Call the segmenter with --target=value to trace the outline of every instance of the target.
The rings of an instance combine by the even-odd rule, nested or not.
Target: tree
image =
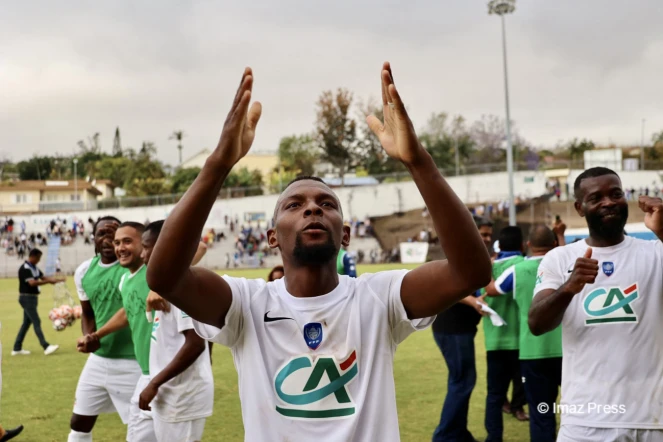
[[[73,167],[72,158],[59,155],[56,154],[52,159],[53,167],[51,171],[50,178],[59,180],[72,178],[73,172]]]
[[[459,168],[470,162],[470,160],[476,149],[476,145],[469,130],[466,126],[466,119],[459,114],[452,119],[450,132],[453,142],[454,166],[455,162],[456,150],[458,150]]]
[[[80,140],[76,143],[79,147],[82,154],[90,152],[97,154],[101,153],[100,139],[100,135],[97,131],[92,137],[88,137],[87,144],[84,140]]]
[[[260,195],[264,193],[262,189],[263,183],[263,178],[259,169],[249,171],[247,167],[243,167],[237,170],[233,169],[224,181],[223,188],[228,189],[233,188],[232,195],[235,196]],[[226,191],[222,190],[220,195],[227,195]]]
[[[79,162],[77,169],[77,174],[79,178],[87,176],[94,177],[98,177],[98,172],[95,167],[96,167],[96,163],[104,158],[108,157],[108,155],[101,153],[88,151],[76,156]],[[69,159],[70,169],[72,172],[70,177],[73,177],[73,157]]]
[[[125,154],[127,159],[132,162],[132,166],[128,169],[123,186],[129,196],[157,195],[159,194],[168,193],[170,189],[166,180],[166,175],[162,163],[155,159],[157,152],[156,146],[151,142],[144,142],[140,150],[136,153],[132,148],[127,149]]]
[[[649,160],[658,161],[663,155],[663,130],[659,132],[652,135],[652,146],[649,148],[645,148],[646,153]]]
[[[584,139],[580,141],[576,138],[568,143],[566,147],[569,156],[572,161],[583,160],[584,152],[588,150],[592,150],[595,148],[595,144],[590,140]]]
[[[113,156],[117,157],[121,157],[122,155],[122,151],[120,133],[119,127],[117,127],[116,130],[113,143],[113,148],[112,152]]]
[[[249,171],[247,167],[243,167],[237,170],[233,169],[224,182],[223,187],[229,188],[250,187],[259,187],[263,185],[262,173],[257,169]]]
[[[281,139],[279,143],[278,154],[280,165],[284,172],[295,172],[295,176],[304,175],[313,175],[315,172],[315,164],[318,160],[320,153],[313,139],[310,135],[292,135]],[[275,171],[278,173],[278,166]]]
[[[13,163],[7,158],[2,158],[4,159],[0,159],[0,182],[4,181],[5,179],[9,179],[12,175],[17,176],[18,172],[17,165]]]
[[[356,121],[349,116],[353,98],[352,94],[347,89],[339,89],[335,95],[332,91],[324,91],[317,101],[316,140],[322,152],[322,158],[333,165],[337,170],[342,182],[346,173],[356,168],[360,161],[361,150],[356,135]]]
[[[652,135],[652,145],[655,147],[659,147],[659,146],[663,147],[663,130],[661,130],[661,131]]]
[[[95,179],[108,179],[117,186],[124,186],[134,164],[130,159],[122,156],[120,157],[112,157],[108,156],[101,159],[94,163],[94,175],[89,175]]]
[[[453,139],[446,133],[440,131],[439,124],[443,122],[442,117],[446,118],[446,114],[439,114],[433,116],[429,122],[428,127],[421,132],[419,136],[420,143],[430,154],[437,167],[444,169],[451,166],[454,162],[453,151]]]
[[[369,115],[373,115],[382,121],[384,120],[383,110],[381,106],[376,103],[374,99],[369,98],[365,103],[360,103],[359,108],[359,114],[360,118],[363,122],[360,126],[360,135],[359,144],[362,169],[369,175],[380,175],[406,171],[404,165],[398,161],[393,159],[386,154],[378,139],[366,123],[366,119]]]
[[[300,175],[295,171],[284,171],[280,174],[276,172],[271,173],[269,177],[269,186],[270,192],[280,194],[283,189],[283,187]]]
[[[45,156],[34,156],[27,160],[21,161],[16,165],[20,180],[45,180],[50,178],[53,167],[53,161],[51,157]]]
[[[197,177],[201,170],[200,168],[196,167],[192,168],[179,168],[171,178],[171,192],[176,194],[183,193],[187,190]]]
[[[431,155],[437,167],[445,169],[451,169],[455,168],[456,158],[456,150],[458,150],[459,163],[463,164],[467,162],[474,150],[474,143],[470,135],[465,126],[465,119],[461,116],[456,116],[449,122],[448,114],[444,113],[439,113],[431,115],[425,128],[421,131],[420,140],[421,143]]]
[[[177,141],[178,145],[177,147],[179,154],[179,165],[183,164],[182,163],[182,141],[185,136],[184,132],[180,130],[181,131],[174,131],[170,137],[169,138],[169,139],[173,139]]]
[[[476,145],[476,151],[472,158],[472,163],[479,164],[501,163],[505,161],[506,157],[506,152],[503,145],[506,135],[506,126],[504,120],[494,115],[482,115],[481,119],[473,124],[470,130],[471,137]],[[512,136],[516,133],[515,129],[512,124]]]

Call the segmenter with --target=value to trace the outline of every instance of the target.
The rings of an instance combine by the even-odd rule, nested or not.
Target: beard
[[[616,238],[624,232],[624,227],[628,218],[628,205],[623,205],[609,211],[599,211],[585,214],[586,219],[589,229],[597,234],[600,238]],[[613,219],[605,221],[602,217],[607,213],[617,215]]]
[[[333,260],[336,260],[338,254],[338,250],[335,245],[331,235],[328,231],[327,236],[327,241],[324,243],[312,245],[304,245],[302,238],[301,233],[297,233],[293,257],[297,263],[303,266],[318,266],[326,264]]]

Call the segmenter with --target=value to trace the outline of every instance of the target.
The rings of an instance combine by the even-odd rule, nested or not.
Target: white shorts
[[[588,427],[576,425],[561,425],[556,442],[659,442],[663,442],[663,430],[629,429],[603,428]]]
[[[154,414],[154,425],[157,438],[159,442],[197,442],[202,440],[203,433],[205,425],[206,418],[202,418],[194,420],[178,422],[166,422],[162,421]]]
[[[158,442],[155,434],[153,417],[151,411],[141,410],[139,406],[139,397],[141,393],[150,381],[150,376],[141,374],[131,398],[129,410],[129,420],[127,432],[127,442]]]
[[[117,412],[125,425],[129,422],[129,410],[130,400],[141,373],[140,368],[136,360],[126,359],[113,359],[90,354],[80,376],[76,390],[73,412],[78,415],[85,416],[97,416],[103,413],[112,413]]]

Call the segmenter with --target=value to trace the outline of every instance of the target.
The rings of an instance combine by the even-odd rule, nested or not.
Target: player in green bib
[[[544,256],[556,246],[565,244],[563,234],[557,235],[546,226],[541,225],[533,228],[530,232],[528,244],[532,256],[504,270],[486,290],[489,296],[499,296],[491,299],[500,299],[513,298],[518,306],[520,324],[519,329],[519,357],[522,374],[525,381],[524,386],[531,417],[530,422],[530,437],[531,441],[554,442],[556,438],[556,423],[554,407],[561,384],[562,364],[562,347],[561,326],[541,336],[534,336],[529,329],[528,314],[533,298],[540,263]],[[539,404],[547,404],[547,412],[541,413]]]
[[[149,353],[150,345],[151,325],[146,318],[146,302],[150,291],[146,281],[146,267],[143,263],[138,271],[125,274],[120,284],[120,288],[127,319],[129,324],[133,339],[136,358],[141,368],[143,375],[149,375]]]
[[[152,325],[146,318],[146,303],[150,290],[146,281],[146,268],[142,256],[143,250],[141,239],[144,229],[144,225],[136,222],[125,222],[118,227],[114,241],[115,251],[121,266],[128,270],[123,276],[119,284],[123,307],[98,334],[105,335],[111,335],[124,332],[129,324],[137,361],[143,373],[136,384],[130,403],[129,412],[129,422],[127,436],[128,441],[151,442],[156,440],[151,412],[141,410],[139,406],[139,395],[150,382],[149,370],[150,350],[150,342],[152,331]]]
[[[524,392],[518,392],[522,387],[518,357],[519,341],[519,327],[518,308],[514,300],[508,297],[489,297],[484,301],[503,318],[506,324],[501,326],[494,326],[488,316],[483,318],[483,324],[487,354],[487,391],[485,425],[488,435],[488,440],[502,440],[503,434],[503,407],[510,383],[514,383],[512,399],[510,408],[514,413],[518,411],[523,415],[522,407],[525,403]],[[521,229],[512,225],[501,230],[499,237],[500,250],[493,264],[493,278],[497,277],[507,268],[522,261],[523,241]]]
[[[100,329],[96,333],[97,337],[103,338],[127,331],[131,333],[135,353],[142,375],[135,383],[129,406],[129,420],[127,436],[127,441],[148,442],[156,441],[153,418],[150,410],[140,410],[140,394],[150,383],[150,351],[152,332],[152,325],[148,320],[146,314],[146,306],[150,290],[146,281],[145,251],[142,246],[141,237],[145,229],[144,225],[136,222],[125,222],[119,226],[115,235],[114,242],[115,252],[119,259],[120,265],[126,269],[118,285],[121,296],[123,307]],[[200,260],[206,251],[206,247],[201,243],[196,258],[196,263]]]
[[[133,343],[129,331],[101,338],[96,335],[97,330],[103,328],[118,310],[122,308],[122,300],[118,285],[126,269],[120,266],[114,250],[113,241],[120,222],[117,218],[108,216],[99,219],[93,228],[94,242],[96,255],[79,266],[75,273],[74,279],[82,308],[82,329],[84,337],[79,340],[77,346],[80,352],[91,353],[82,372],[77,386],[73,413],[70,424],[71,430],[68,438],[69,442],[92,441],[91,433],[99,414],[117,412],[124,424],[129,422],[129,403],[140,374],[140,369],[136,361]]]

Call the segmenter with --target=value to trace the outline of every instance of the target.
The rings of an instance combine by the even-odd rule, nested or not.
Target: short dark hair
[[[118,228],[129,227],[134,228],[138,233],[142,235],[143,231],[144,233],[145,228],[144,224],[138,222],[128,221],[120,224]]]
[[[113,221],[119,223],[117,224],[121,224],[121,221],[117,218],[113,216],[108,215],[100,218],[94,223],[93,228],[93,234],[96,234],[97,227],[100,222],[105,221]]]
[[[477,223],[477,228],[486,227],[491,227],[491,229],[494,225],[494,223],[488,219],[482,218],[478,220],[477,219],[476,225]]]
[[[582,181],[589,178],[593,178],[608,175],[613,175],[619,177],[619,175],[614,171],[608,168],[604,167],[594,167],[586,170],[581,173],[576,179],[574,183],[574,196],[576,200],[583,199],[580,190]]]
[[[165,220],[159,220],[152,222],[145,227],[144,233],[146,233],[150,235],[155,237],[155,239],[159,237],[160,234],[164,224]]]
[[[548,227],[544,225],[537,225],[532,227],[529,233],[529,241],[531,246],[539,248],[551,248],[555,247],[557,240],[555,233]]]
[[[522,250],[523,239],[523,235],[520,227],[514,226],[507,226],[500,231],[499,238],[499,245],[500,251],[507,252],[513,252]]]
[[[43,252],[40,250],[36,248],[33,248],[29,253],[29,257],[34,257],[32,256],[38,257],[43,255]]]
[[[279,272],[285,274],[284,267],[281,265],[277,265],[271,270],[268,276],[268,281],[272,281],[274,280],[273,277],[274,273]]]
[[[329,187],[325,181],[321,178],[316,176],[302,175],[304,176],[299,176],[289,182],[283,190],[285,190],[291,185],[296,182],[306,180],[310,180],[319,182],[328,186]]]
[[[293,184],[299,181],[308,180],[315,181],[323,184],[328,187],[330,186],[321,178],[316,176],[302,175],[304,176],[299,176],[294,179],[288,183],[282,191],[281,194],[289,187]],[[275,206],[273,215],[272,222],[275,222],[278,209],[278,199]],[[340,201],[336,195],[336,198],[339,203],[339,210],[342,212]],[[279,199],[280,201],[280,194]]]

